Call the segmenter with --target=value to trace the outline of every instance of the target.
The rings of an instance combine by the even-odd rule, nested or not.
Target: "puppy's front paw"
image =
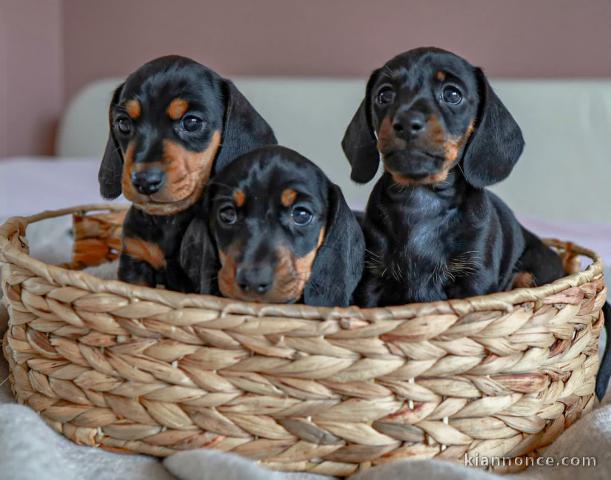
[[[512,289],[521,288],[527,288],[536,286],[534,276],[529,272],[517,272],[513,278],[512,285]]]

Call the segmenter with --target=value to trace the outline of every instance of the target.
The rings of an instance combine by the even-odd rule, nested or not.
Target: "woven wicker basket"
[[[461,300],[374,309],[309,307],[301,305],[259,305],[200,295],[187,295],[97,279],[86,273],[48,265],[29,257],[23,235],[29,223],[73,213],[118,211],[116,206],[94,205],[12,219],[0,228],[0,256],[3,290],[10,317],[3,350],[11,369],[10,383],[18,400],[36,410],[55,429],[79,444],[163,456],[187,449],[210,447],[254,458],[273,469],[346,476],[369,466],[404,458],[442,458],[463,461],[464,455],[519,457],[536,454],[593,405],[599,334],[604,321],[601,311],[606,295],[600,259],[591,251],[573,246],[569,250],[594,260],[587,269],[545,286]],[[561,252],[571,244],[550,241]]]

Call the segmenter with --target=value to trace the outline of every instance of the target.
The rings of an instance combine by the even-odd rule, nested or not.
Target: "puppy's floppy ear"
[[[379,153],[377,149],[377,143],[373,128],[371,121],[371,90],[380,72],[379,68],[372,73],[367,83],[365,96],[347,128],[342,141],[342,147],[345,154],[352,167],[351,174],[351,179],[356,182],[361,183],[366,183],[374,177],[377,171],[379,164]]]
[[[506,178],[517,162],[524,148],[524,141],[520,127],[492,89],[489,83],[481,69],[477,68],[475,72],[479,83],[480,100],[478,122],[465,151],[463,163],[465,177],[470,184],[477,188],[482,188],[498,182]]]
[[[123,157],[119,145],[114,136],[112,121],[112,110],[118,103],[124,84],[122,84],[114,91],[109,109],[109,135],[98,174],[98,178],[101,196],[106,199],[116,199],[121,193],[121,181],[123,165]]]
[[[326,227],[324,240],[316,255],[309,280],[304,289],[304,302],[309,305],[320,306],[346,306],[350,305],[353,293],[362,275],[364,260],[365,243],[364,236],[356,218],[348,206],[340,189],[337,185],[331,184],[329,199],[330,208]]]
[[[220,267],[217,252],[209,230],[207,219],[207,214],[203,214],[197,213],[189,225],[185,233],[181,242],[180,255],[180,264],[183,270],[191,282],[192,287],[195,292],[203,294],[218,294],[217,277],[218,271]]]
[[[225,105],[225,114],[221,149],[214,164],[214,173],[218,172],[241,154],[262,146],[277,143],[273,130],[237,88],[232,81],[224,79],[223,84],[223,93]]]

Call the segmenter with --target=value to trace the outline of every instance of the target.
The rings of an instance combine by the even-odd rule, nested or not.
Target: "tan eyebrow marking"
[[[135,120],[136,119],[140,117],[141,113],[141,106],[139,101],[134,99],[127,101],[125,106],[126,110],[127,113],[130,118]]]
[[[185,100],[177,97],[172,100],[168,106],[166,110],[167,115],[172,119],[176,120],[180,119],[189,108],[189,103]]]
[[[440,81],[444,81],[446,78],[446,74],[444,71],[438,70],[435,75],[436,79]]]
[[[283,206],[288,207],[292,205],[295,201],[297,197],[297,192],[290,188],[286,188],[288,189],[283,190],[281,196],[281,202]]]
[[[246,197],[245,193],[241,190],[236,190],[233,194],[233,198],[234,202],[237,207],[242,207],[246,201]]]

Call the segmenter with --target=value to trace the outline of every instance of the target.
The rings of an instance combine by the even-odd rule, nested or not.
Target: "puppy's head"
[[[188,208],[198,199],[214,170],[229,162],[243,151],[276,141],[270,128],[230,81],[221,78],[214,72],[192,60],[183,57],[172,56],[160,58],[146,64],[135,72],[114,92],[109,111],[110,134],[99,174],[101,193],[106,198],[115,198],[121,193],[138,207],[152,214],[172,214]]]
[[[205,239],[201,230],[189,229],[183,243],[181,258],[187,263],[210,249],[200,244],[210,241],[214,244],[219,257],[218,286],[223,296],[248,301],[279,303],[289,303],[301,300],[310,305],[348,305],[362,271],[364,250],[363,236],[357,221],[347,205],[338,187],[330,182],[320,169],[299,154],[286,148],[275,146],[256,150],[239,158],[218,174],[210,185],[205,200],[209,231],[209,241]]]
[[[347,129],[342,145],[352,167],[352,179],[361,183],[369,181],[375,175],[380,157],[386,170],[396,183],[405,185],[436,184],[444,181],[451,169],[461,163],[466,180],[478,188],[500,181],[508,175],[521,154],[524,142],[519,127],[491,88],[482,71],[452,53],[432,48],[422,48],[409,51],[394,58],[372,74],[368,82],[366,96]]]

